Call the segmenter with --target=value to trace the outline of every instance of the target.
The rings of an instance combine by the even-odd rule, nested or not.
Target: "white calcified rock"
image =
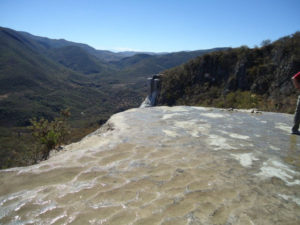
[[[253,153],[244,153],[240,154],[231,154],[235,159],[239,161],[241,165],[245,167],[249,167],[252,166],[252,162],[258,160],[254,155]]]
[[[48,160],[36,165],[0,171],[0,224],[163,224],[168,223],[177,224],[300,224],[299,214],[300,184],[300,137],[289,134],[288,129],[292,122],[292,115],[269,113],[256,114],[246,110],[242,111],[236,110],[230,111],[211,108],[179,106],[177,107],[161,107],[134,109],[113,115],[105,125],[79,142],[64,147],[64,151],[56,153]]]

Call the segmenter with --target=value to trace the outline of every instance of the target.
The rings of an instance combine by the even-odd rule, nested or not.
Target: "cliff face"
[[[251,113],[244,111],[235,111],[231,112],[212,108],[190,107],[154,107],[156,108],[133,109],[112,116],[106,125],[77,143],[66,146],[64,151],[57,153],[48,160],[33,166],[0,170],[0,224],[160,224],[299,224],[300,198],[299,194],[300,180],[300,163],[299,159],[300,137],[289,135],[292,116],[287,114],[267,113]]]
[[[179,67],[165,71],[162,80],[162,85],[161,94],[159,100],[159,104],[176,105],[181,104],[226,107],[259,107],[265,110],[274,111],[293,112],[295,105],[297,94],[290,80],[291,76],[300,70],[300,33],[298,32],[291,36],[283,38],[273,43],[260,48],[249,49],[245,47],[212,53],[197,58]]]

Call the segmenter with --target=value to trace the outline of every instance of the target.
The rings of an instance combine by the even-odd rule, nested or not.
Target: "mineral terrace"
[[[155,108],[134,109],[113,115],[107,124],[81,141],[64,147],[64,150],[55,154],[48,160],[33,166],[0,171],[0,224],[134,224],[152,225],[159,224],[225,224],[256,225],[281,224],[300,224],[300,137],[289,134],[292,121],[292,115],[273,113],[251,113],[247,111],[229,111],[211,108],[191,107],[153,107]]]

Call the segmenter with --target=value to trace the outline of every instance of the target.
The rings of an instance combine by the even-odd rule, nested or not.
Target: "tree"
[[[271,44],[271,40],[269,39],[265,39],[267,40],[263,40],[261,43],[262,48],[263,47]]]
[[[65,109],[60,112],[60,117],[56,117],[53,121],[48,121],[47,119],[43,118],[37,120],[37,118],[34,118],[30,120],[30,121],[32,125],[28,128],[31,130],[32,134],[35,139],[37,143],[41,144],[43,146],[42,153],[42,159],[46,160],[49,156],[50,151],[55,148],[59,146],[64,142],[66,137],[69,133],[70,129],[67,123],[67,119],[71,116],[69,109]]]

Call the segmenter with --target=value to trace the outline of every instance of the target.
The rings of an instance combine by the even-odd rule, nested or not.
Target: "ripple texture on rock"
[[[160,107],[129,110],[112,116],[105,127],[91,134],[79,142],[66,146],[64,151],[56,154],[48,160],[33,166],[4,170],[0,171],[0,224],[156,224],[300,224],[300,137],[288,134],[292,120],[292,115],[271,113],[251,114],[246,111],[230,112],[218,109],[180,106],[182,107]]]

